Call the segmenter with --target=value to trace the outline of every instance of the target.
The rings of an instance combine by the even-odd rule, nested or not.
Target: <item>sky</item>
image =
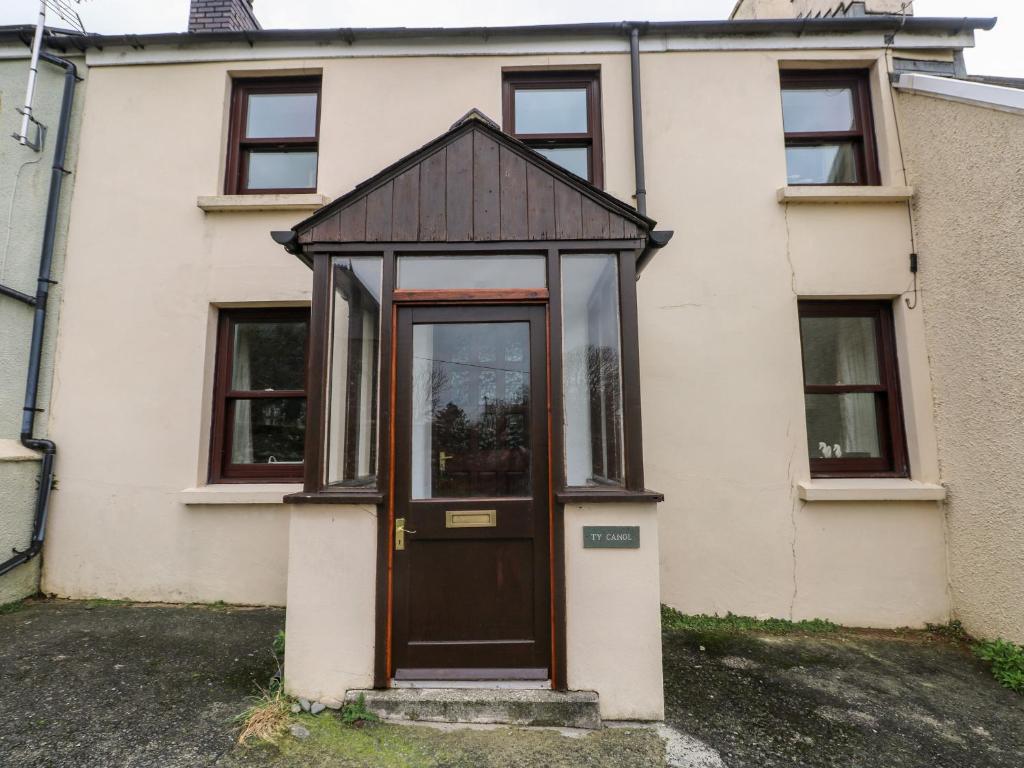
[[[727,18],[735,0],[488,0],[256,0],[254,8],[264,28],[470,26],[491,26],[596,21],[646,20],[659,21]],[[915,0],[914,8],[916,16],[997,16],[1000,20],[993,32],[977,32],[977,47],[965,54],[970,73],[1024,77],[1024,0]],[[87,31],[100,33],[184,31],[187,23],[189,0],[81,0],[78,10]],[[40,0],[0,0],[0,25],[35,23]],[[59,19],[49,21],[56,26],[62,24]],[[58,0],[68,5],[77,0]]]

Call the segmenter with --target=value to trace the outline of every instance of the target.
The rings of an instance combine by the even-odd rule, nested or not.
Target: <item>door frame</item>
[[[531,601],[537,601],[543,593],[544,604],[534,606],[548,612],[548,618],[538,635],[547,661],[547,673],[541,678],[537,675],[539,664],[525,666],[509,677],[502,673],[513,671],[496,664],[478,668],[459,668],[443,679],[475,679],[486,670],[494,673],[489,679],[550,680],[554,674],[553,615],[550,608],[554,596],[552,561],[552,528],[553,524],[551,466],[551,383],[549,367],[550,326],[547,308],[537,295],[526,301],[513,300],[493,301],[492,291],[479,291],[478,295],[435,301],[416,298],[396,307],[393,340],[395,351],[395,392],[409,397],[409,381],[398,381],[398,372],[403,369],[406,377],[412,376],[412,369],[399,358],[399,346],[404,342],[410,346],[400,351],[403,356],[412,353],[412,329],[418,322],[439,323],[491,323],[522,322],[528,324],[532,392],[530,410],[535,451],[530,458],[532,480],[530,496],[536,506],[535,525],[544,531],[532,537],[534,552],[544,559],[532,571],[531,578],[543,591],[532,590]],[[409,517],[409,483],[399,476],[399,470],[408,473],[409,449],[397,442],[392,457],[393,492],[390,496],[388,521],[393,531],[395,517]],[[396,608],[401,608],[400,584],[394,578],[402,572],[396,564],[393,538],[389,547],[388,670],[393,680],[400,667],[396,660],[396,639],[402,636],[396,625]],[[409,438],[411,413],[395,402],[390,427],[396,441]],[[454,508],[483,503],[501,507],[508,503],[521,503],[496,497],[483,499],[461,498],[432,500],[442,506],[449,501]]]
[[[389,296],[388,287],[397,285],[397,255],[435,252],[433,248],[422,249],[412,244],[407,248],[385,250],[383,263],[384,293],[388,306],[382,306],[382,316],[387,322],[381,333],[382,351],[387,350],[387,371],[381,378],[388,383],[386,457],[388,465],[388,489],[384,505],[379,505],[374,688],[390,688],[393,683],[394,668],[392,651],[394,596],[394,522],[396,514],[396,432],[398,328],[399,307],[419,305],[434,306],[540,305],[545,308],[545,361],[547,452],[548,559],[550,668],[551,688],[566,691],[565,654],[565,629],[564,537],[562,507],[555,500],[555,432],[553,416],[556,411],[553,368],[560,359],[560,330],[556,341],[552,333],[552,314],[558,311],[558,291],[545,289],[422,291],[392,289]],[[559,285],[560,277],[557,248],[537,249],[547,257],[548,286]],[[497,249],[476,246],[471,250],[500,255]],[[558,343],[558,353],[552,346]]]

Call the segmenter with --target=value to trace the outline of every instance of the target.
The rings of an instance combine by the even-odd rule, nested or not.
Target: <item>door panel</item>
[[[395,518],[404,520],[404,548],[393,551],[392,671],[397,678],[469,677],[486,671],[506,677],[536,677],[550,668],[550,622],[546,322],[544,306],[415,307],[399,309],[397,343]]]

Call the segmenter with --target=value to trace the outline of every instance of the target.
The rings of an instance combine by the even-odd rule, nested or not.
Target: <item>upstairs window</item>
[[[808,444],[811,474],[818,477],[907,476],[908,472],[899,390],[891,305],[887,302],[865,301],[801,301],[799,307]]]
[[[226,179],[226,194],[310,193],[316,191],[317,183],[320,94],[320,78],[286,78],[259,80],[236,80],[234,84]]]
[[[309,320],[309,309],[269,309],[221,310],[215,383],[210,482],[279,482],[296,481],[302,478],[306,419],[306,355]]]
[[[504,130],[524,142],[556,164],[598,186],[603,186],[599,76],[596,71],[583,72],[544,71],[540,72],[506,72],[504,79]]]
[[[781,72],[782,102],[787,168],[787,184],[792,185],[876,185],[880,184],[871,111],[869,85],[866,72],[852,71],[812,71],[801,70]]]

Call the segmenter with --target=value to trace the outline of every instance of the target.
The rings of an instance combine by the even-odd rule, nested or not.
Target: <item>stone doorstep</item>
[[[562,727],[594,730],[601,728],[598,693],[589,691],[574,691],[564,692],[548,690],[437,688],[395,688],[383,690],[349,690],[346,695],[346,702],[353,702],[362,694],[368,709],[384,719],[432,722]]]

